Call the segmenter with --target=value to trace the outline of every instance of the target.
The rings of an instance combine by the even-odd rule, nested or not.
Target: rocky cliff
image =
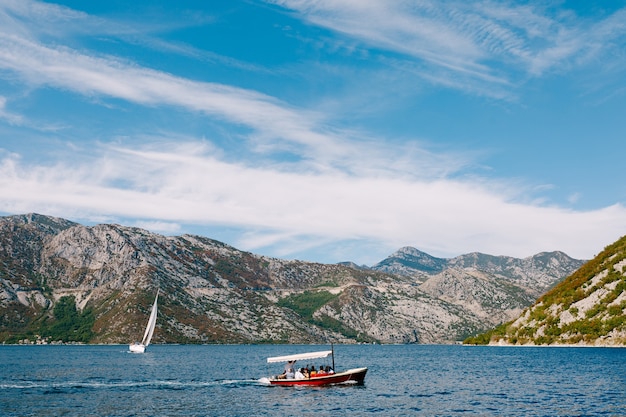
[[[626,236],[606,248],[602,252],[540,298],[516,319],[482,335],[467,340],[468,343],[484,343],[508,345],[569,345],[573,344],[603,346],[626,346]]]
[[[0,341],[53,340],[60,326],[56,307],[73,302],[91,330],[81,334],[82,340],[101,343],[127,343],[141,337],[156,288],[160,289],[159,319],[153,342],[204,343],[313,343],[317,342],[444,343],[457,341],[510,319],[533,302],[538,292],[574,271],[582,262],[558,253],[537,255],[545,261],[505,259],[476,254],[467,259],[440,260],[423,253],[421,261],[405,267],[403,271],[381,268],[383,262],[372,268],[289,261],[252,254],[204,237],[187,235],[167,237],[136,228],[107,224],[88,227],[53,217],[31,214],[0,218]],[[420,263],[425,266],[417,274],[409,269]],[[418,253],[416,249],[403,248],[403,253]]]

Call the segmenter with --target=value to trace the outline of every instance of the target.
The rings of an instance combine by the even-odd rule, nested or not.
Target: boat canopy
[[[305,353],[283,356],[275,357],[271,357],[267,358],[267,362],[269,363],[284,362],[300,360],[316,359],[321,358],[325,358],[333,354],[332,349],[327,351],[322,351]]]

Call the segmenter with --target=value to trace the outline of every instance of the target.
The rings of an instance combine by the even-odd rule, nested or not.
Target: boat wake
[[[78,389],[110,389],[114,390],[121,389],[148,388],[146,389],[196,389],[209,387],[228,386],[257,385],[263,384],[257,379],[246,379],[243,380],[192,381],[161,380],[135,381],[69,381],[59,382],[37,381],[19,381],[8,383],[0,383],[0,391],[5,390],[55,390]]]

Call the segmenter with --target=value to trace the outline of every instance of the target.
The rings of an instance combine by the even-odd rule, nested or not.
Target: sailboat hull
[[[130,351],[134,353],[144,353],[145,351],[145,345],[137,343],[133,344],[130,344],[129,347]]]

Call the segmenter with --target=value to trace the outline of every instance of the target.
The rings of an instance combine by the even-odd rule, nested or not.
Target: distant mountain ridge
[[[141,335],[156,289],[160,289],[159,317],[154,343],[316,343],[331,340],[343,343],[364,342],[397,343],[452,343],[511,319],[536,299],[535,294],[546,285],[542,280],[545,275],[552,284],[558,282],[582,263],[559,253],[545,254],[531,261],[519,260],[475,254],[472,261],[443,260],[405,247],[377,265],[392,268],[400,255],[406,258],[401,272],[390,273],[370,268],[284,260],[252,254],[208,238],[190,235],[167,237],[138,228],[109,224],[88,227],[62,219],[35,214],[0,217],[0,341],[14,343],[18,341],[80,340],[101,343],[128,343]],[[66,314],[64,320],[75,329],[62,334],[57,309],[75,304],[79,313]],[[489,264],[492,272],[479,270]],[[426,275],[416,278],[411,271]]]
[[[476,252],[455,257],[450,259],[434,257],[411,247],[403,247],[384,260],[374,265],[370,268],[383,272],[408,276],[423,280],[427,279],[434,274],[440,273],[447,269],[475,270],[485,272],[502,279],[507,280],[528,288],[538,296],[555,283],[554,276],[564,277],[582,265],[585,261],[574,259],[559,251],[541,253],[522,259],[505,256],[498,256],[488,255]]]

